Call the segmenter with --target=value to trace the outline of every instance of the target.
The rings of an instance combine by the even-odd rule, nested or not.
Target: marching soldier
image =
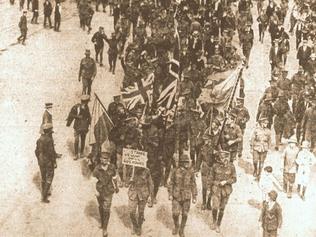
[[[219,162],[217,162],[212,166],[210,174],[210,187],[212,194],[212,212],[213,222],[211,226],[212,230],[216,229],[216,233],[220,233],[220,227],[226,205],[227,205],[230,195],[233,190],[231,185],[237,182],[236,176],[236,172],[234,164],[230,160],[230,152],[222,151],[218,153],[219,158]]]
[[[107,228],[110,216],[110,212],[112,201],[113,194],[119,192],[116,179],[116,170],[114,165],[110,163],[110,152],[102,152],[100,160],[101,163],[96,166],[93,172],[93,176],[98,180],[96,184],[96,189],[98,192],[97,199],[99,206],[99,212],[101,221],[101,225],[103,232],[103,237],[108,237]]]
[[[203,143],[202,136],[206,128],[206,125],[203,119],[200,118],[200,112],[197,110],[191,110],[193,114],[193,119],[190,120],[190,139],[189,137],[190,143],[190,156],[193,166],[195,166],[195,162],[197,157],[199,156]]]
[[[265,118],[263,113],[258,120],[258,125],[255,129],[252,135],[250,143],[250,150],[252,151],[253,159],[254,170],[253,175],[258,181],[260,178],[261,173],[267,154],[267,153],[271,144],[271,131],[268,127],[269,121],[267,117],[266,116]]]
[[[162,172],[162,165],[161,167],[162,158],[160,154],[159,144],[160,142],[160,132],[157,125],[157,119],[151,118],[153,117],[149,117],[142,121],[141,122],[143,135],[142,139],[142,143],[144,147],[144,149],[147,153],[147,167],[149,168],[153,182],[153,200],[152,204],[156,204],[157,203],[157,199],[156,198],[159,188],[161,180]]]
[[[311,146],[311,149],[314,150],[316,141],[316,122],[315,124],[316,118],[316,101],[314,98],[312,101],[312,106],[306,109],[302,122],[303,138],[309,142]]]
[[[96,75],[97,71],[95,60],[90,57],[90,50],[87,49],[85,52],[86,57],[81,60],[79,72],[78,81],[80,82],[82,78],[82,82],[83,86],[82,94],[85,94],[90,95],[91,93],[91,89],[92,83]]]
[[[268,122],[267,128],[271,129],[273,123],[274,111],[272,103],[273,98],[272,98],[271,94],[268,94],[265,98],[264,100],[259,106],[256,118],[256,122],[257,120],[258,122],[260,117],[263,117],[267,118]]]
[[[74,145],[75,156],[74,160],[80,159],[78,158],[80,157],[84,157],[84,152],[86,135],[88,131],[89,126],[91,122],[91,115],[89,110],[88,103],[90,99],[90,96],[86,95],[82,95],[81,98],[81,103],[73,106],[68,116],[66,126],[69,127],[74,120],[74,126],[73,124],[75,140]],[[81,141],[80,150],[80,154],[79,151],[79,140]]]
[[[247,122],[249,121],[250,117],[248,110],[244,105],[244,98],[240,97],[238,97],[236,106],[233,108],[234,114],[235,112],[237,116],[236,121],[235,123],[240,127],[242,134],[243,136],[244,134]],[[239,151],[238,156],[239,158],[242,157],[243,143],[243,138],[242,141],[239,143],[240,147],[238,150]]]
[[[201,169],[202,192],[202,210],[208,209],[211,210],[211,197],[212,192],[209,193],[207,203],[206,200],[207,196],[207,192],[209,188],[210,176],[210,170],[215,162],[215,154],[219,149],[220,145],[217,146],[218,141],[220,134],[220,122],[216,119],[214,119],[210,127],[206,129],[203,135],[204,144],[202,147],[201,152],[197,158],[196,171],[197,172]]]
[[[40,170],[41,174],[42,202],[47,203],[49,203],[48,197],[49,195],[49,191],[53,180],[54,174],[54,169],[57,168],[56,159],[56,155],[54,147],[54,142],[51,133],[53,133],[52,127],[53,128],[52,124],[48,123],[43,126],[43,128],[44,134],[41,134],[40,138],[37,140],[37,144],[35,152]]]
[[[231,152],[230,153],[230,162],[232,162],[237,159],[236,158],[238,152],[240,152],[241,146],[240,148],[240,144],[242,141],[242,132],[239,126],[235,123],[237,115],[233,113],[231,113],[228,117],[225,124],[222,135],[222,140],[223,150]]]
[[[21,17],[19,22],[19,26],[21,34],[22,35],[17,38],[19,44],[21,41],[24,46],[25,44],[25,42],[27,34],[27,29],[28,31],[27,25],[27,21],[26,14],[27,16],[27,11],[23,11],[23,15]]]
[[[128,195],[129,199],[128,204],[130,215],[131,221],[133,225],[132,235],[136,234],[141,237],[142,229],[142,225],[144,221],[144,211],[148,200],[149,206],[152,206],[153,196],[153,182],[151,177],[150,172],[147,168],[135,167],[131,178],[129,181],[129,186]],[[138,215],[136,214],[136,210],[138,210]]]
[[[107,42],[109,46],[108,53],[108,58],[110,69],[109,67],[109,72],[112,72],[113,76],[115,73],[116,63],[118,52],[118,47],[119,39],[116,38],[116,34],[114,32],[111,34],[111,38],[109,40],[106,36],[105,39],[106,43]]]
[[[248,22],[241,38],[241,42],[240,42],[242,47],[243,53],[246,59],[246,67],[248,68],[249,63],[249,59],[252,46],[253,46],[254,34],[252,29],[251,28],[251,24],[249,23]]]
[[[172,211],[174,224],[174,228],[172,232],[173,236],[179,234],[180,237],[184,237],[184,230],[187,220],[190,207],[191,199],[192,197],[192,203],[194,204],[196,203],[197,189],[195,178],[194,171],[192,167],[190,167],[190,159],[188,154],[181,154],[179,161],[179,167],[173,170],[170,177],[170,182],[168,190],[169,198],[172,202]],[[179,227],[179,217],[181,213],[182,215],[181,223]]]
[[[279,94],[277,101],[274,103],[273,108],[276,115],[274,119],[274,128],[276,135],[276,141],[275,148],[278,152],[282,137],[285,130],[286,124],[286,116],[285,116],[290,110],[290,108],[284,93],[283,91],[280,91]]]

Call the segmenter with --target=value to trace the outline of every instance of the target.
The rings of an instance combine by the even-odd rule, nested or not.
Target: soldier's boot
[[[185,237],[184,233],[184,229],[187,221],[187,215],[182,214],[181,225],[180,224],[179,236],[181,237]]]
[[[212,211],[212,215],[213,221],[210,228],[212,229],[210,230],[215,230],[217,221],[217,217],[218,211],[217,209],[213,209]]]
[[[107,229],[109,221],[110,216],[110,212],[109,211],[105,211],[103,217],[104,215],[103,222],[103,237],[108,237]]]
[[[221,222],[224,214],[224,209],[220,209],[218,215],[217,223],[216,228],[216,232],[219,233],[221,232],[220,229]]]
[[[104,211],[102,206],[100,205],[99,206],[100,221],[100,225],[101,224],[100,228],[103,228],[104,224]]]
[[[302,189],[302,193],[301,197],[304,202],[305,200],[305,198],[306,186],[302,186],[303,188]]]
[[[135,213],[131,213],[130,216],[133,227],[132,230],[132,235],[135,235],[137,233],[138,225],[136,218],[136,217]]]
[[[257,177],[257,181],[261,180],[260,179],[261,174],[262,170],[263,164],[260,160],[259,162],[259,165]]]
[[[137,236],[141,236],[142,232],[142,225],[144,221],[144,213],[140,213],[138,219],[138,223],[137,234],[136,232]]]
[[[206,200],[207,190],[203,188],[202,189],[202,199],[203,201],[201,209],[204,210],[206,209]]]
[[[45,183],[44,187],[43,192],[42,202],[47,203],[51,202],[48,200],[48,192],[50,188],[50,184],[49,183]]]
[[[173,235],[177,235],[179,231],[179,215],[173,215],[174,227],[173,231],[172,232]]]
[[[297,191],[300,196],[301,185],[298,185],[297,190]]]

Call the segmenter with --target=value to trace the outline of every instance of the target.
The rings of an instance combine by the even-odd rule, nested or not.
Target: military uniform
[[[115,167],[113,164],[109,164],[103,165],[104,164],[100,164],[95,167],[95,168],[93,172],[93,176],[98,180],[96,184],[96,189],[98,192],[97,200],[99,205],[99,211],[101,220],[101,224],[103,231],[103,237],[107,237],[107,228],[110,216],[110,212],[112,201],[112,199],[114,192],[118,192],[118,190],[115,177],[116,177],[116,172]]]
[[[79,82],[82,78],[83,87],[82,94],[86,94],[90,95],[91,93],[91,86],[94,78],[95,78],[97,71],[95,60],[90,57],[90,50],[86,50],[86,53],[85,53],[87,56],[81,60],[80,64],[79,75]]]
[[[50,201],[46,198],[48,198],[48,194],[53,180],[54,174],[54,170],[56,166],[56,155],[54,147],[54,143],[53,139],[51,135],[52,131],[52,124],[45,124],[47,125],[43,126],[44,134],[41,134],[40,138],[37,140],[35,153],[37,158],[41,174],[42,200],[43,202],[47,203]]]
[[[106,37],[105,39],[109,46],[108,53],[108,59],[110,68],[109,71],[113,73],[111,74],[115,74],[116,63],[118,52],[118,47],[119,39],[116,38],[115,34],[112,34],[112,38],[110,39],[109,39]]]
[[[221,138],[223,142],[222,145],[223,150],[231,152],[230,153],[230,161],[233,162],[236,158],[238,151],[240,152],[241,146],[238,144],[242,142],[242,132],[240,128],[237,124],[234,123],[230,125],[226,124],[223,131],[222,138]],[[232,144],[228,144],[232,141],[235,142]]]
[[[210,184],[210,188],[212,191],[212,212],[213,220],[212,229],[216,229],[219,234],[220,230],[220,226],[224,214],[224,210],[228,202],[230,195],[233,191],[232,184],[236,182],[237,178],[236,177],[236,172],[235,167],[233,163],[229,161],[230,154],[227,152],[221,152],[220,157],[220,161],[214,164],[211,169],[210,176],[211,183]]]
[[[253,158],[254,171],[253,176],[258,178],[259,179],[267,154],[268,151],[271,143],[271,130],[267,127],[262,126],[261,123],[266,122],[264,121],[269,122],[267,117],[264,117],[264,114],[262,114],[259,119],[259,124],[255,129],[252,135],[250,143],[250,147],[252,152]]]
[[[241,38],[241,42],[243,53],[246,59],[246,62],[247,66],[248,66],[250,54],[253,44],[254,34],[252,29],[250,28],[249,30],[245,29],[244,33],[243,33]],[[248,27],[250,27],[249,24]]]
[[[66,126],[69,127],[74,120],[74,126],[73,124],[75,140],[74,145],[75,156],[75,160],[79,158],[80,155],[83,156],[85,145],[86,134],[87,134],[91,120],[91,116],[88,105],[86,104],[89,100],[90,97],[84,94],[81,98],[82,103],[81,104],[77,104],[73,106],[68,116]],[[79,152],[79,138],[81,142],[80,150],[80,154]]]
[[[187,220],[188,214],[190,208],[191,198],[195,204],[197,193],[197,188],[195,180],[195,176],[193,168],[189,166],[189,158],[186,153],[180,156],[180,166],[172,171],[170,178],[170,182],[168,190],[169,194],[169,198],[172,199],[172,211],[175,228],[174,227],[173,233],[174,235],[179,233],[180,237],[184,237],[184,228]],[[179,215],[182,214],[182,218],[180,228],[179,230]],[[187,163],[187,166],[183,165],[183,163]]]
[[[93,36],[91,40],[94,44],[95,48],[95,58],[96,62],[99,62],[98,60],[98,56],[100,56],[100,62],[100,66],[103,66],[103,57],[104,41],[106,38],[106,37],[103,31],[105,29],[102,27],[100,27],[98,32],[96,32]]]
[[[194,118],[190,120],[190,139],[189,137],[190,143],[190,156],[193,163],[194,166],[195,164],[196,158],[199,156],[203,142],[202,136],[206,128],[206,125],[203,119],[199,118],[200,114],[199,115],[199,111],[194,110],[196,111],[192,111],[194,114]]]
[[[135,171],[129,183],[130,183],[128,194],[129,200],[128,204],[130,215],[131,220],[133,225],[133,232],[140,236],[141,232],[142,225],[144,221],[144,212],[147,201],[149,197],[153,200],[153,182],[149,170],[144,168],[135,167]],[[136,212],[138,208],[138,219]]]
[[[276,145],[275,147],[277,151],[281,142],[286,125],[286,118],[285,116],[288,111],[290,111],[290,109],[287,100],[284,96],[284,93],[280,93],[278,100],[277,100],[273,106],[274,112],[276,115],[274,119],[274,128],[276,135]]]
[[[309,107],[311,108],[306,109],[304,116],[302,120],[302,125],[303,135],[305,139],[306,140],[310,142],[312,151],[315,147],[316,141],[316,122],[315,124],[316,118],[316,114],[315,101],[313,101],[313,106]]]
[[[160,184],[162,174],[161,153],[159,145],[160,145],[160,132],[157,126],[152,123],[154,122],[148,122],[150,123],[142,125],[143,136],[142,138],[144,149],[147,153],[147,167],[149,168],[153,182],[154,187],[153,194],[154,202],[156,202],[156,198]]]

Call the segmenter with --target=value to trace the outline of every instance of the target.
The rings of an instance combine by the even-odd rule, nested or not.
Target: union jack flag
[[[143,78],[142,78],[140,82],[135,82],[134,85],[124,88],[121,91],[123,100],[125,103],[128,110],[130,110],[134,108],[137,104],[144,104],[148,103],[149,106],[152,102],[153,91],[154,73],[150,73],[147,77]]]

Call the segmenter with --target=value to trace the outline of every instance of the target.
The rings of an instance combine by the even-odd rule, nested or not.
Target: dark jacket
[[[82,105],[80,104],[75,104],[77,105],[73,106],[68,116],[66,126],[69,127],[74,120],[74,125],[73,127],[76,131],[81,132],[88,132],[88,129],[91,122],[91,117],[89,109],[89,108],[86,104],[82,109]]]
[[[51,2],[47,1],[46,0],[43,4],[44,10],[44,15],[47,16],[51,16],[53,8]]]

